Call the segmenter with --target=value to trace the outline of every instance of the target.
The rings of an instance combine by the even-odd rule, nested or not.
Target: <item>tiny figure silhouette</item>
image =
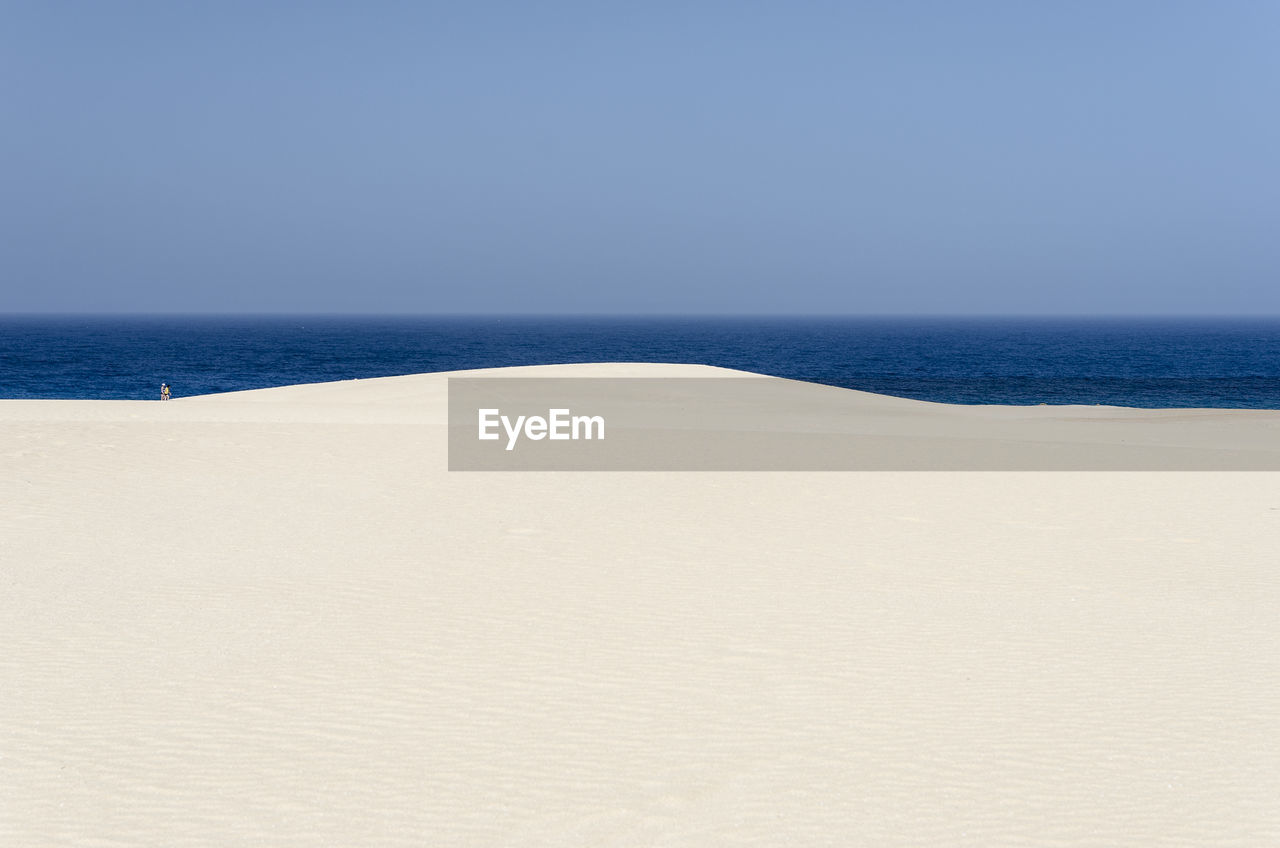
[[[161,390],[161,401],[168,401],[171,396],[171,391],[169,385],[166,383],[162,383]]]

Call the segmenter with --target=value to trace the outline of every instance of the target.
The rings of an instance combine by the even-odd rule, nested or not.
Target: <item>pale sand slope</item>
[[[1275,473],[446,473],[444,375],[425,375],[154,402],[0,401],[0,846],[476,845],[1267,846],[1280,844],[1280,478]],[[944,438],[956,417],[1061,415],[1053,410],[983,412],[860,395],[868,416],[903,410]],[[723,376],[722,370],[673,366],[578,366],[504,373]],[[1277,414],[1210,414],[1251,431],[1264,451]],[[1143,419],[1135,411],[1093,410],[1086,415]]]

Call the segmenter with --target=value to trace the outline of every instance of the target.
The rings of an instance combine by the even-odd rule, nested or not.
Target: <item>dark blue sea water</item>
[[[308,382],[511,365],[607,361],[703,363],[893,395],[944,402],[1018,404],[1095,403],[1144,407],[1235,407],[1280,409],[1280,319],[799,318],[403,317],[0,317],[0,398],[156,399],[162,380],[171,383],[175,397]]]

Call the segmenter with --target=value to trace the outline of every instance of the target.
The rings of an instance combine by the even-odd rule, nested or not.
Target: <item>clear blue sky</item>
[[[494,3],[42,2],[0,4],[0,311],[208,312],[1280,313],[1280,2],[954,2]]]

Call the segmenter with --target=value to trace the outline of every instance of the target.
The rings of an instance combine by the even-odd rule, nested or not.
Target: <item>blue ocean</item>
[[[1144,407],[1223,407],[1280,409],[1280,319],[1187,319],[627,317],[473,317],[205,316],[86,317],[0,316],[0,398],[157,399],[161,382],[169,382],[175,397],[284,385],[425,372],[533,364],[613,361],[701,363],[923,400],[972,404],[1099,404]]]

